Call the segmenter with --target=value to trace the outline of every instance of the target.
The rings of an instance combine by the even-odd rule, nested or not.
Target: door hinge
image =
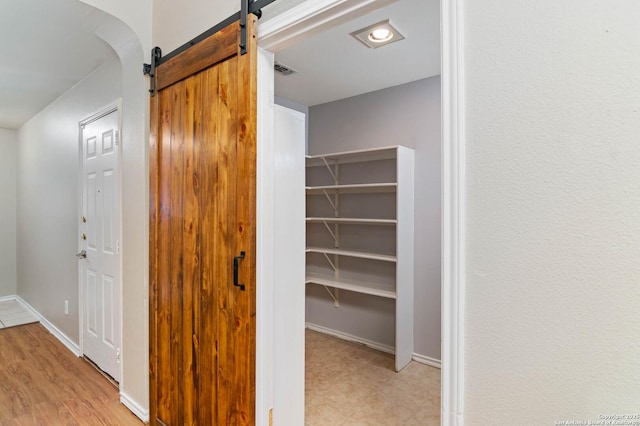
[[[116,359],[117,363],[120,363],[120,351],[119,347],[116,351]]]
[[[115,249],[116,255],[119,255],[120,253],[120,240],[116,240]]]
[[[119,145],[119,131],[117,130],[115,130],[115,144],[116,146]]]

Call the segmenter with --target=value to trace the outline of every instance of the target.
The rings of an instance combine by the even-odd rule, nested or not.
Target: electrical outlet
[[[65,315],[69,316],[69,301],[67,300],[65,300],[64,305],[64,311]]]

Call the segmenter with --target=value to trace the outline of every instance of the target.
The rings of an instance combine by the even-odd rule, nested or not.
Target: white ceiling
[[[349,97],[433,76],[440,74],[440,0],[400,0],[387,6],[360,17],[277,52],[276,61],[298,70],[297,74],[285,76],[276,73],[275,92],[277,96],[305,105],[311,106]],[[405,36],[404,40],[375,49],[368,48],[349,33],[389,18],[391,23]],[[265,19],[272,15],[267,13],[269,8],[279,6],[278,12],[285,11],[286,7],[297,4],[301,0],[278,0],[265,9]]]
[[[439,0],[400,0],[394,3],[277,52],[276,60],[297,69],[299,73],[286,77],[276,74],[276,95],[304,105],[312,106],[440,74],[440,57]],[[95,31],[109,17],[96,9],[75,0],[0,0],[0,128],[16,129],[93,71],[116,56],[114,51],[103,41],[95,35]],[[390,19],[392,24],[404,34],[405,40],[376,49],[367,48],[348,34],[354,31],[385,19]],[[264,9],[263,20],[278,15],[305,0],[279,0]]]
[[[78,82],[105,63],[116,56],[110,46],[96,36],[94,32],[104,21],[107,16],[101,12],[76,0],[0,0],[0,128],[16,129]]]

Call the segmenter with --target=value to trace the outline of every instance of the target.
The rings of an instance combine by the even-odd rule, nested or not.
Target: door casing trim
[[[464,368],[466,259],[466,155],[465,144],[466,138],[465,119],[464,48],[465,50],[463,0],[441,0],[441,54],[442,114],[442,265],[442,342],[441,346],[443,370],[442,375],[442,393],[441,416],[443,425],[460,426],[464,424],[464,410],[465,374]]]
[[[462,426],[464,422],[464,344],[465,255],[466,191],[464,88],[464,28],[462,0],[441,0],[440,11],[441,32],[442,150],[441,164],[442,222],[441,265],[442,269],[441,288],[442,323],[441,340],[442,383],[441,394],[441,425]],[[398,0],[320,0],[305,2],[258,26],[258,43],[261,48],[274,52],[301,41],[313,35],[372,10],[385,6]]]

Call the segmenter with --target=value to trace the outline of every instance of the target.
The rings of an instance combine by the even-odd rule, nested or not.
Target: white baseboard
[[[0,297],[0,302],[13,301],[17,300],[15,295],[10,295],[8,296],[4,296]]]
[[[359,343],[379,351],[391,354],[395,354],[395,350],[393,347],[376,342],[353,335],[336,330],[325,327],[315,324],[307,322],[306,327],[308,329],[339,338],[343,340]]]
[[[45,318],[35,309],[29,304],[25,301],[19,296],[14,296],[15,300],[32,313],[47,330],[53,335],[75,355],[78,357],[82,356],[82,353],[79,347],[79,345],[74,342],[67,336],[50,322]]]
[[[123,391],[121,389],[120,394],[120,402],[142,421],[147,424],[150,420],[150,414],[149,410],[144,408]]]
[[[391,354],[395,354],[395,349],[391,346],[386,345],[336,330],[315,324],[307,322],[305,327],[311,330],[336,337],[344,340],[359,343],[376,350]],[[421,354],[413,353],[411,358],[416,362],[432,366],[432,367],[441,368],[441,361]]]
[[[441,361],[437,359],[423,355],[415,353],[413,353],[412,358],[415,361],[419,363],[425,364],[433,367],[441,369]]]

